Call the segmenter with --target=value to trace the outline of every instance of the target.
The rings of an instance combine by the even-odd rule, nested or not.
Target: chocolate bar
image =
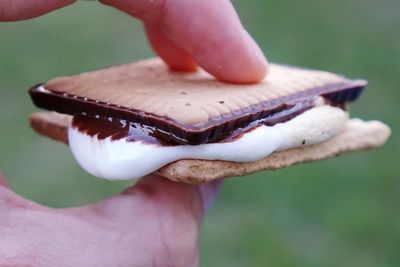
[[[227,84],[217,81],[204,72],[188,73],[172,73],[158,58],[120,66],[73,76],[57,78],[46,83],[32,87],[29,91],[35,106],[79,117],[75,120],[94,119],[102,119],[103,125],[120,128],[122,120],[126,122],[125,126],[149,133],[157,139],[168,144],[185,144],[194,145],[218,142],[228,139],[260,123],[271,126],[289,119],[312,107],[317,97],[324,97],[332,106],[342,106],[357,99],[367,83],[362,80],[350,80],[341,76],[325,72],[272,64],[269,77],[262,83],[254,85],[245,85]]]

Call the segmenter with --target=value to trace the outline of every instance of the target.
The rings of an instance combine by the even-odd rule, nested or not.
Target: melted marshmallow
[[[139,178],[152,172],[171,162],[181,159],[223,160],[241,162],[255,161],[265,157],[276,151],[323,142],[333,137],[342,131],[348,119],[348,114],[341,109],[326,105],[322,105],[311,109],[286,122],[270,126],[263,125],[245,134],[240,138],[230,142],[210,143],[193,146],[188,145],[168,146],[159,146],[138,141],[128,142],[124,139],[116,140],[109,138],[99,140],[96,136],[89,136],[70,126],[68,133],[70,147],[74,156],[82,168],[94,176],[111,180],[121,180]]]

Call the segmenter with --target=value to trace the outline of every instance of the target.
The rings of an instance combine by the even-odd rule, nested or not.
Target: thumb
[[[122,0],[99,0],[104,4],[109,5],[140,19],[145,23],[146,32],[154,49],[165,62],[175,69],[185,70],[195,70],[195,62],[208,72],[223,81],[238,83],[252,83],[261,81],[266,75],[268,70],[268,63],[260,48],[244,28],[230,0],[184,0],[155,0],[151,1],[145,0],[126,1]]]
[[[162,210],[163,212],[175,214],[177,213],[186,214],[196,219],[197,223],[199,224],[202,218],[204,209],[203,206],[203,198],[199,186],[182,183],[173,182],[166,178],[154,175],[150,175],[141,179],[136,185],[125,190],[120,197],[133,196],[143,205],[151,209]]]
[[[158,191],[160,197],[163,195],[168,197],[170,201],[180,203],[192,203],[193,205],[197,202],[200,202],[202,209],[200,212],[202,214],[211,208],[216,199],[223,181],[222,178],[202,185],[192,185],[184,183],[173,182],[163,177],[152,175],[144,178],[138,182],[138,184],[125,190],[123,194],[136,193],[141,191],[142,193],[146,192],[149,197],[153,192],[155,199]],[[191,208],[199,209],[200,207],[196,206]]]

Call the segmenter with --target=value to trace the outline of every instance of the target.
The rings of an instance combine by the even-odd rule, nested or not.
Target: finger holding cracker
[[[193,70],[196,63],[205,70],[219,79],[224,81],[238,83],[251,83],[258,82],[263,79],[267,72],[267,62],[263,53],[252,37],[245,30],[230,0],[184,0],[171,0],[165,1],[161,0],[149,1],[101,0],[102,3],[109,5],[140,19],[144,22],[145,27],[150,43],[159,56],[174,69],[183,70]]]
[[[153,172],[172,180],[190,183],[202,183],[225,177],[250,174],[261,170],[282,168],[298,163],[323,159],[349,152],[378,147],[384,144],[390,134],[390,129],[382,123],[350,119],[346,106],[360,96],[367,82],[361,80],[352,80],[331,73],[272,64],[270,76],[259,84],[249,85],[228,84],[217,81],[204,71],[192,73],[178,73],[169,71],[159,59],[152,59],[72,76],[57,78],[29,90],[36,106],[59,112],[50,114],[33,114],[30,119],[32,127],[41,134],[68,143],[79,164],[87,171],[97,177],[115,180],[138,178]]]

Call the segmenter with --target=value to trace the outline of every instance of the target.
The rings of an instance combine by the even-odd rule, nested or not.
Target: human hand
[[[246,83],[259,82],[267,73],[267,62],[261,50],[252,38],[243,27],[230,1],[226,0],[151,0],[99,0],[104,4],[112,6],[143,21],[149,41],[156,52],[172,69],[181,70],[194,70],[198,65],[219,79],[225,81],[239,83]],[[76,0],[1,0],[0,5],[0,21],[12,21],[32,18],[73,3]]]
[[[200,187],[181,183],[172,182],[164,178],[152,175],[144,178],[135,186],[127,189],[123,193],[104,200],[98,203],[77,208],[57,209],[47,208],[18,196],[7,187],[5,181],[0,172],[0,266],[38,266],[42,267],[63,266],[164,266],[198,266],[198,242],[199,230],[207,201],[211,203],[218,190],[218,183],[211,183]]]
[[[135,187],[127,189],[123,194],[104,200],[97,204],[77,208],[63,209],[55,209],[47,208],[20,197],[4,186],[6,181],[0,177],[0,266],[173,266],[196,266],[198,259],[197,241],[205,203],[210,203],[218,188],[216,183],[205,185],[201,187],[175,183],[155,176],[143,178]],[[143,21],[145,29],[152,47],[172,69],[193,71],[199,65],[220,80],[239,83],[248,83],[260,81],[267,73],[267,62],[261,50],[243,27],[230,1],[226,0],[215,1],[211,0],[153,0],[101,0],[104,4],[113,6]],[[12,21],[33,18],[72,3],[76,0],[2,0],[0,4],[0,21]]]

